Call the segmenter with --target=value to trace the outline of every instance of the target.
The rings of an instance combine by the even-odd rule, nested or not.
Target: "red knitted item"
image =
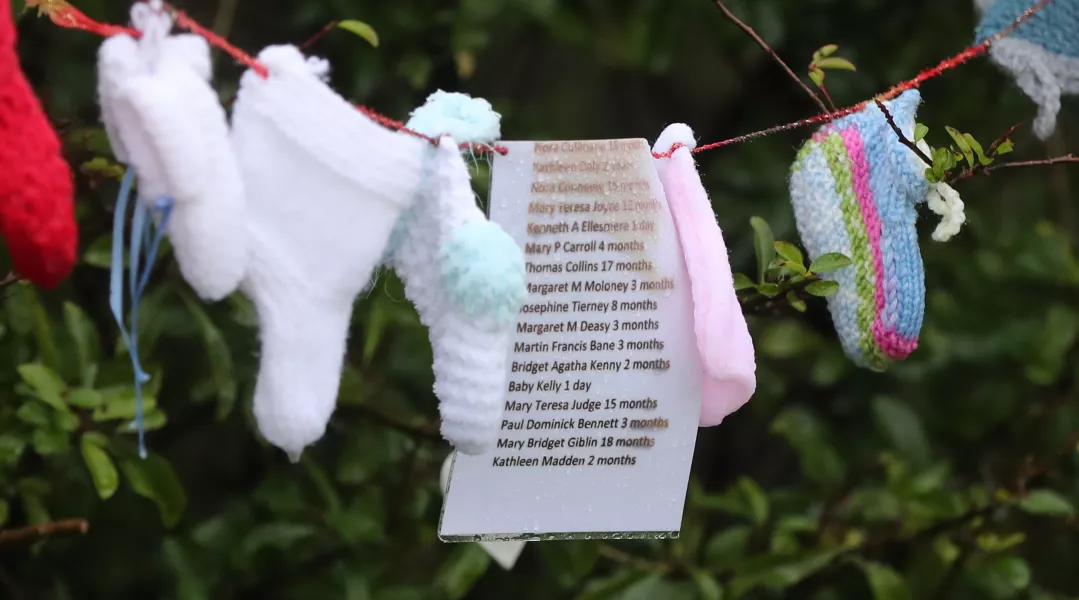
[[[46,288],[54,287],[67,277],[75,263],[78,241],[74,215],[72,174],[61,154],[60,141],[21,70],[16,52],[16,33],[10,0],[0,0],[0,231],[5,239],[17,273],[27,280]]]

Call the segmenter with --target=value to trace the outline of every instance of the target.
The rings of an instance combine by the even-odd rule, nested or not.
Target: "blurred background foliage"
[[[1076,434],[1079,429],[1079,272],[1074,174],[1065,167],[1013,170],[960,183],[970,219],[963,234],[946,245],[928,240],[935,217],[921,221],[928,307],[920,349],[884,375],[856,369],[842,356],[822,299],[809,297],[807,310],[750,317],[758,355],[758,391],[752,402],[717,428],[700,431],[681,540],[530,543],[513,571],[504,572],[475,545],[445,545],[435,537],[441,500],[437,473],[450,448],[438,436],[427,336],[395,277],[387,273],[357,305],[338,409],[325,439],[294,465],[254,434],[249,406],[257,362],[257,334],[250,304],[238,297],[210,306],[197,302],[166,255],[142,307],[141,350],[152,379],[148,462],[133,460],[131,369],[107,305],[108,246],[118,173],[99,125],[95,94],[96,37],[58,28],[30,11],[20,21],[22,62],[61,132],[77,177],[83,261],[56,292],[15,283],[4,290],[0,350],[0,527],[11,529],[69,518],[87,518],[90,533],[0,543],[0,598],[25,599],[157,598],[182,600],[258,598],[378,600],[535,599],[999,599],[1060,600],[1079,597]],[[250,52],[275,43],[300,43],[334,19],[362,19],[380,35],[378,49],[346,31],[334,30],[311,49],[333,61],[333,86],[347,97],[400,119],[438,88],[486,97],[502,113],[505,139],[653,138],[670,122],[686,122],[706,142],[809,116],[816,107],[758,47],[705,0],[304,0],[195,0],[176,4]],[[828,90],[839,105],[853,104],[970,44],[976,15],[969,0],[730,0],[729,5],[803,75],[815,49],[834,42],[859,71],[829,73]],[[761,216],[780,240],[798,241],[785,187],[789,166],[808,129],[697,155],[737,270],[756,274],[751,216]],[[1035,107],[984,58],[925,85],[920,120],[939,138],[948,124],[988,142],[1017,122],[1032,120]],[[1013,159],[1038,158],[1077,149],[1074,104],[1066,100],[1059,134],[1044,145],[1020,128]],[[128,2],[76,0],[77,7],[101,21],[125,22]],[[223,99],[232,97],[240,70],[220,55],[215,78]],[[481,168],[475,187],[485,198],[488,178]]]

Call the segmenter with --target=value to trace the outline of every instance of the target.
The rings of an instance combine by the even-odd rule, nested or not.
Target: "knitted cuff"
[[[697,343],[704,368],[700,425],[704,427],[716,425],[747,402],[756,388],[754,347],[734,289],[733,276],[726,247],[708,196],[702,184],[691,154],[696,144],[691,129],[682,123],[668,126],[657,140],[653,150],[662,153],[676,144],[682,145],[670,156],[654,160],[675,224],[688,272],[694,307],[694,324]]]
[[[343,179],[362,193],[367,202],[376,200],[390,204],[397,210],[407,208],[414,200],[422,168],[421,153],[430,143],[409,134],[389,130],[369,119],[327,85],[328,65],[325,61],[305,58],[295,46],[268,46],[257,58],[269,71],[269,78],[250,70],[243,75],[236,105],[242,102],[246,110],[271,123],[279,135],[322,166],[328,176]]]

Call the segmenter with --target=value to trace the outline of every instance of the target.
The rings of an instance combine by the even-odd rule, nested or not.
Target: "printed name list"
[[[678,529],[699,409],[700,365],[694,351],[688,283],[669,211],[645,140],[613,140],[588,142],[513,142],[507,155],[495,158],[491,217],[520,243],[526,258],[528,298],[521,311],[510,353],[504,410],[498,442],[486,455],[456,457],[442,525],[442,536],[453,535],[452,527],[471,534],[496,535],[533,532],[673,531]],[[564,500],[571,509],[546,518],[529,517],[527,521],[540,523],[522,531],[509,518],[499,527],[500,516],[486,511],[483,524],[467,518],[455,519],[454,504],[476,486],[506,488],[501,498],[531,498],[521,485]],[[650,494],[680,499],[661,530],[649,530],[631,504]],[[620,493],[622,510],[586,512],[605,506],[598,498]],[[673,471],[682,479],[665,490],[657,487]],[[586,499],[581,487],[611,486]]]

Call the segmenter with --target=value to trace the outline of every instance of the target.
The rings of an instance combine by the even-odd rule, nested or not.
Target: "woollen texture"
[[[692,130],[686,124],[672,124],[666,128],[656,141],[653,152],[662,152],[676,144],[682,144],[670,157],[658,158],[654,161],[675,226],[687,268],[694,309],[694,330],[703,367],[702,399],[699,424],[703,427],[719,425],[725,417],[736,411],[748,401],[756,390],[755,354],[752,340],[734,288],[733,275],[726,246],[709,198],[698,173],[691,152],[696,145]]]
[[[1035,14],[1009,35],[993,43],[988,54],[995,63],[1014,76],[1017,84],[1038,106],[1038,113],[1033,125],[1035,134],[1044,141],[1054,132],[1061,103],[1061,94],[1079,94],[1079,0],[1054,0]],[[979,42],[1006,28],[1026,10],[1035,4],[1037,0],[993,0],[983,7],[983,13],[975,32],[975,39]]]
[[[431,148],[422,190],[416,204],[401,218],[387,257],[387,265],[393,267],[404,282],[407,297],[413,301],[422,322],[428,327],[433,352],[434,390],[439,402],[442,436],[464,454],[480,454],[491,448],[500,430],[507,379],[507,364],[514,325],[527,293],[523,251],[499,225],[489,222],[477,206],[466,166],[454,136],[443,137],[438,148]],[[406,126],[431,137],[453,130],[470,142],[493,142],[498,136],[498,116],[485,101],[458,94],[436,93],[415,113]]]
[[[22,277],[44,288],[53,288],[69,275],[75,263],[78,241],[73,202],[74,191],[71,172],[61,153],[61,144],[21,68],[16,50],[16,32],[10,0],[0,0],[0,141],[0,231],[3,235],[15,269]]]
[[[138,41],[124,33],[107,39],[99,50],[99,95],[106,131],[118,159],[132,166],[138,175],[138,200],[152,206],[161,197],[173,199],[173,210],[167,230],[181,273],[199,296],[208,301],[217,301],[237,290],[247,264],[246,200],[239,168],[230,140],[227,118],[215,91],[210,85],[210,50],[207,41],[195,35],[165,36],[172,23],[166,13],[147,13],[142,3],[132,8],[134,24],[146,28]]]
[[[321,438],[335,407],[354,300],[369,283],[399,215],[415,200],[430,143],[408,134],[390,131],[375,123],[330,89],[323,80],[329,66],[323,61],[307,61],[294,46],[272,46],[262,51],[257,59],[270,71],[265,79],[251,69],[243,74],[233,112],[232,139],[246,187],[250,262],[240,289],[254,302],[259,318],[261,341],[260,367],[254,394],[254,416],[265,439],[298,460],[304,448]]]
[[[843,350],[857,365],[883,371],[893,361],[905,358],[916,348],[923,318],[925,297],[924,272],[916,231],[916,204],[925,199],[930,187],[924,174],[925,164],[909,149],[901,143],[876,104],[820,128],[799,151],[790,175],[790,192],[798,231],[812,261],[827,253],[838,252],[852,258],[852,265],[821,276],[839,282],[839,291],[827,300]],[[884,104],[905,136],[912,140],[920,92],[911,90]]]

